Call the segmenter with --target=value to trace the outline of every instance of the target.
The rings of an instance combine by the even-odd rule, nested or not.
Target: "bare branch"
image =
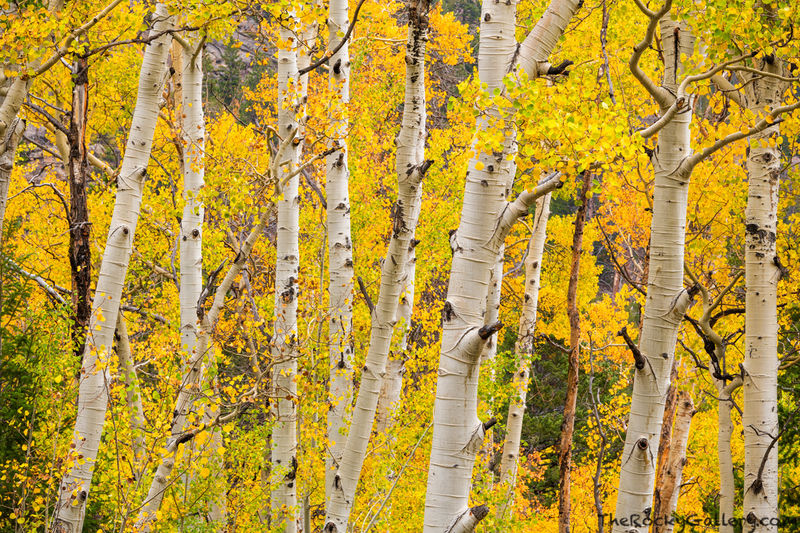
[[[656,13],[644,6],[641,0],[636,0],[636,3],[640,10],[650,19],[643,40],[634,47],[634,51],[629,61],[629,68],[634,76],[639,82],[651,95],[658,104],[663,108],[667,108],[670,104],[670,95],[666,90],[656,85],[644,72],[638,64],[645,50],[649,48],[653,40],[657,26],[661,18],[669,12],[672,4],[672,0],[666,0],[663,6]]]
[[[323,57],[297,72],[300,77],[314,70],[324,64],[334,55],[340,50],[349,39],[354,28],[361,8],[365,1],[366,0],[360,0],[354,12],[352,21],[349,26],[347,31],[342,39],[335,48],[325,53]]]

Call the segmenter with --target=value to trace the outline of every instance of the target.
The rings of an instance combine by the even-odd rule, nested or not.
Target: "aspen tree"
[[[734,70],[741,69],[741,62],[753,54],[746,54],[718,65],[700,74],[685,76],[679,81],[683,56],[692,56],[694,38],[688,27],[669,18],[671,0],[667,0],[658,11],[653,11],[637,1],[637,5],[650,20],[645,37],[634,49],[629,65],[634,76],[659,105],[662,115],[656,122],[638,133],[645,139],[658,133],[658,141],[652,159],[655,172],[655,189],[651,227],[651,246],[647,296],[634,380],[631,410],[622,457],[614,533],[643,532],[646,526],[638,525],[651,510],[658,444],[657,437],[660,433],[678,327],[697,287],[687,290],[682,287],[683,256],[688,185],[693,169],[715,152],[736,141],[760,134],[773,126],[776,118],[797,108],[799,103],[772,108],[751,126],[725,136],[697,153],[692,153],[690,145],[691,98],[686,94],[690,85],[699,81],[712,79],[725,69]],[[664,52],[664,77],[660,88],[639,68],[639,60],[651,42],[658,24],[661,28],[662,45]]]
[[[746,168],[748,175],[748,193],[745,214],[745,309],[745,358],[743,364],[743,411],[742,420],[745,448],[744,503],[743,514],[747,529],[758,533],[777,532],[778,504],[779,497],[778,438],[780,432],[778,416],[778,344],[777,288],[784,271],[776,249],[779,190],[782,167],[778,125],[774,125],[749,138]],[[745,72],[745,107],[758,115],[781,106],[787,85],[782,79]],[[758,70],[780,76],[785,68],[782,62],[772,54],[754,61]]]
[[[538,297],[544,247],[547,237],[547,222],[549,218],[551,194],[545,194],[536,203],[532,235],[529,241],[528,252],[525,262],[525,286],[517,340],[515,344],[515,367],[512,380],[514,393],[510,403],[506,426],[506,431],[500,468],[500,482],[507,487],[505,502],[498,514],[502,519],[513,510],[515,489],[524,414],[530,375],[530,368],[534,351],[534,338],[538,306]]]
[[[434,429],[427,487],[424,531],[431,532],[469,530],[486,515],[482,506],[468,508],[468,500],[475,455],[482,445],[486,427],[477,417],[477,391],[480,357],[490,338],[499,328],[501,324],[484,325],[491,268],[496,264],[499,251],[510,228],[538,198],[560,185],[557,174],[537,187],[524,192],[514,202],[505,202],[509,179],[504,160],[513,153],[514,131],[506,131],[503,154],[481,154],[477,142],[473,140],[473,156],[468,167],[460,226],[451,239],[453,258],[446,302],[443,312],[443,329],[436,398],[434,406]],[[486,84],[490,92],[500,87],[504,75],[511,70],[515,55],[514,36],[516,2],[500,3],[485,1],[482,10],[478,66],[481,83]],[[554,0],[519,48],[519,67],[532,79],[546,73],[550,67],[546,61],[578,6],[578,2]],[[490,117],[479,117],[476,126],[476,137],[489,126]],[[500,111],[495,107],[489,110],[489,116],[497,117]]]
[[[402,393],[403,377],[405,373],[405,362],[409,339],[414,303],[415,292],[416,258],[415,248],[418,242],[413,236],[409,246],[407,263],[404,272],[404,277],[397,314],[397,329],[396,334],[399,338],[396,348],[390,352],[386,367],[383,383],[380,394],[376,414],[376,431],[387,434],[394,423],[395,412]]]
[[[187,368],[191,367],[191,362],[198,358],[198,328],[199,316],[197,307],[203,290],[202,261],[202,225],[204,209],[199,195],[203,187],[204,165],[204,139],[205,131],[202,98],[202,40],[195,35],[190,35],[181,45],[180,52],[183,58],[175,63],[181,65],[180,85],[181,89],[181,140],[183,160],[182,168],[184,183],[184,205],[181,221],[180,246],[180,316],[181,346],[184,351]],[[166,450],[174,450],[162,457],[152,481],[137,521],[137,528],[142,531],[149,531],[163,498],[167,483],[175,463],[174,452],[178,448],[174,443],[184,434],[194,398],[202,384],[202,378],[196,383],[183,381],[181,392],[179,396],[166,445]]]
[[[170,38],[166,33],[146,45],[141,69],[138,94],[129,137],[118,181],[114,210],[98,279],[81,370],[77,416],[70,458],[72,465],[60,483],[52,530],[59,533],[77,533],[82,530],[84,515],[108,403],[108,384],[110,380],[108,366],[122,293],[140,208],[142,194],[159,108],[159,102],[166,66]],[[160,32],[170,27],[170,21],[164,4],[157,4],[154,14],[154,32]]]
[[[27,97],[34,78],[41,75],[60,61],[70,50],[74,42],[107,16],[123,1],[113,0],[85,23],[68,34],[54,52],[43,61],[36,61],[29,65],[22,65],[29,67],[31,72],[22,73],[8,79],[4,73],[0,79],[0,85],[4,85],[2,101],[0,99],[0,244],[2,240],[2,232],[7,200],[10,175],[14,165],[17,147],[25,128],[25,124],[18,115]],[[64,0],[48,0],[48,12],[55,14],[63,8]]]
[[[404,105],[401,128],[397,138],[396,167],[398,182],[398,198],[392,210],[392,233],[386,255],[382,265],[380,290],[377,302],[371,310],[370,344],[362,373],[352,420],[340,465],[333,479],[333,489],[326,503],[325,532],[330,533],[346,531],[375,417],[395,325],[409,250],[420,212],[422,191],[421,182],[432,161],[425,161],[426,116],[425,79],[425,55],[428,36],[428,0],[412,0],[408,6],[409,21],[406,49],[406,72]]]
[[[353,335],[352,328],[354,291],[353,278],[354,274],[350,218],[348,151],[346,137],[349,124],[347,110],[349,101],[350,67],[348,42],[342,42],[348,26],[348,0],[331,0],[329,8],[329,48],[333,50],[341,44],[339,50],[329,59],[330,71],[330,87],[334,95],[332,110],[333,142],[338,142],[338,150],[327,157],[326,165],[326,186],[328,245],[330,278],[329,285],[329,399],[330,405],[327,416],[329,451],[326,461],[325,487],[326,499],[330,498],[336,469],[340,463],[346,439],[345,433],[349,409],[352,399],[352,379]]]
[[[742,384],[742,376],[728,374],[725,367],[726,355],[726,340],[714,328],[712,314],[722,302],[724,297],[731,291],[743,274],[742,270],[734,275],[730,283],[712,301],[708,290],[687,266],[686,273],[699,288],[702,297],[703,313],[699,319],[690,321],[704,341],[706,351],[711,350],[709,354],[711,361],[708,369],[718,394],[718,416],[717,453],[720,475],[719,498],[719,533],[733,533],[734,529],[733,520],[734,514],[735,488],[731,442],[734,426],[731,414],[733,403],[732,395]],[[655,505],[657,516],[660,503],[664,498],[657,491]]]
[[[116,335],[117,357],[119,361],[119,369],[126,392],[126,407],[128,411],[132,435],[132,446],[135,456],[136,467],[145,460],[146,450],[145,433],[146,425],[139,386],[133,361],[125,317],[119,311],[117,322]]]
[[[616,515],[620,520],[614,525],[613,532],[645,531],[645,525],[631,529],[630,523],[636,519],[640,524],[652,506],[653,488],[660,433],[678,330],[692,296],[683,286],[683,271],[686,210],[691,169],[685,163],[691,154],[690,139],[691,105],[681,105],[659,133],[657,146],[652,160],[655,172],[650,261],[647,294],[639,346],[645,361],[636,365],[631,411],[623,452]],[[691,55],[694,39],[687,27],[672,20],[667,14],[671,6],[669,0],[660,11],[647,13],[650,19],[645,40],[636,46],[630,65],[635,77],[645,86],[661,108],[663,117],[676,105],[682,65],[681,54]],[[659,23],[664,51],[664,76],[661,87],[657,87],[639,70],[638,59],[649,44]]]
[[[294,172],[298,164],[302,139],[295,136],[288,149],[284,165],[279,168],[279,179],[292,175],[286,182],[278,200],[276,277],[275,282],[275,317],[272,356],[275,363],[273,374],[274,397],[272,411],[275,418],[271,441],[271,515],[274,525],[280,525],[286,533],[298,531],[298,512],[295,479],[297,468],[297,387],[295,379],[298,353],[297,338],[297,300],[299,264],[299,176]],[[290,20],[281,25],[278,53],[278,132],[280,136],[296,135],[300,127],[297,118],[299,85],[298,66],[298,36],[285,24],[294,22],[294,14],[290,14]]]

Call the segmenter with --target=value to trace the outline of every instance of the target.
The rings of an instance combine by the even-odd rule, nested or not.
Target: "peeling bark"
[[[672,533],[674,526],[671,519],[676,509],[680,491],[682,476],[682,472],[687,460],[687,447],[690,430],[691,419],[695,413],[694,406],[691,395],[682,390],[678,395],[676,403],[677,408],[673,436],[668,456],[665,462],[664,479],[661,495],[661,504],[654,509],[655,524],[652,533]]]

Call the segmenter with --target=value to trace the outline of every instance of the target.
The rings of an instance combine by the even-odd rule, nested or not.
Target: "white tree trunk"
[[[70,458],[72,465],[62,480],[52,528],[54,532],[77,533],[82,530],[85,508],[103,428],[108,401],[108,384],[110,379],[108,364],[125,279],[140,208],[144,182],[159,109],[158,104],[165,72],[170,38],[166,33],[146,46],[140,75],[138,95],[129,137],[119,177],[114,209],[95,293],[93,308],[82,364],[77,415]],[[164,4],[157,4],[154,19],[154,31],[159,32],[168,28],[171,24]]]
[[[129,414],[132,436],[132,445],[135,457],[134,470],[138,473],[139,465],[143,463],[146,457],[145,427],[146,427],[138,381],[133,361],[125,319],[122,313],[118,313],[117,326],[116,330],[117,354],[119,362],[119,371],[122,377],[126,393],[126,404]]]
[[[746,302],[744,377],[743,382],[743,425],[745,452],[744,498],[743,516],[746,530],[759,533],[777,532],[779,485],[777,436],[779,432],[777,393],[778,366],[777,345],[778,326],[777,313],[777,286],[782,274],[776,250],[776,239],[780,175],[782,168],[780,151],[777,142],[779,131],[777,124],[750,138],[746,166],[748,174],[748,197],[746,209],[745,258]],[[746,90],[746,102],[749,109],[757,113],[782,104],[783,82],[768,78],[750,80]],[[782,62],[773,59],[771,64],[758,65],[764,70],[780,73]]]
[[[332,103],[333,142],[338,144],[339,150],[329,155],[326,162],[326,191],[330,281],[329,286],[329,410],[327,414],[329,454],[326,458],[326,472],[325,481],[326,499],[330,499],[335,473],[340,463],[346,440],[346,429],[353,392],[352,377],[353,372],[352,365],[353,349],[352,326],[354,292],[353,279],[354,273],[350,218],[348,153],[347,144],[350,61],[349,57],[348,44],[344,43],[339,51],[330,58],[330,87],[335,97]],[[347,0],[331,0],[329,12],[329,50],[340,44],[349,24]]]
[[[8,196],[11,175],[14,167],[17,147],[24,131],[25,125],[24,121],[18,120],[12,126],[6,130],[4,139],[0,140],[0,247],[2,246],[3,236],[3,226]]]
[[[438,383],[434,411],[434,428],[427,489],[424,531],[437,533],[450,530],[469,509],[468,500],[475,455],[481,446],[485,430],[477,415],[477,390],[480,356],[495,328],[484,326],[490,271],[510,227],[535,199],[549,191],[553,181],[531,193],[525,193],[511,204],[505,202],[509,173],[504,164],[504,156],[475,152],[468,168],[460,226],[451,241],[453,256],[447,299],[443,314],[443,329]],[[503,76],[509,71],[514,50],[514,37],[516,2],[499,3],[488,0],[483,3],[478,64],[481,83],[487,85],[489,91],[501,86]],[[578,1],[554,0],[521,46],[519,64],[531,80],[546,70],[546,61],[578,6]],[[476,137],[489,125],[489,119],[480,116],[476,125]],[[514,143],[513,130],[508,129],[504,145],[509,152]],[[488,111],[497,117],[498,109]]]
[[[657,146],[652,159],[655,172],[654,200],[651,227],[651,247],[647,294],[639,348],[646,359],[646,365],[635,370],[631,408],[622,461],[613,533],[645,532],[648,527],[641,524],[652,505],[656,463],[665,404],[678,329],[691,298],[683,286],[684,244],[688,188],[691,169],[682,164],[691,153],[690,139],[691,105],[687,105],[660,131]],[[673,103],[677,83],[676,79],[682,70],[681,54],[692,55],[694,39],[687,28],[670,19],[668,15],[660,21],[665,68],[663,85],[668,91],[668,106],[662,105],[662,112]]]
[[[499,320],[500,314],[500,306],[502,291],[502,287],[504,264],[505,246],[501,246],[496,259],[495,263],[490,272],[489,288],[487,298],[486,311],[484,321],[484,325],[488,325],[493,324]],[[497,344],[496,339],[490,337],[483,352],[481,359],[482,362],[490,361],[495,358],[497,351]]]
[[[211,307],[206,314],[198,307],[199,322],[197,347],[187,364],[173,411],[177,419],[186,419],[180,415],[188,411],[187,407],[193,400],[202,381],[204,359],[208,358],[206,367],[215,365],[214,353],[211,349],[212,334],[225,303],[228,292],[245,265],[256,242],[275,213],[277,207],[273,204],[262,210],[258,222],[248,235],[215,293]],[[169,439],[163,453],[165,458],[159,465],[136,522],[136,531],[150,531],[158,508],[155,502],[160,502],[164,492],[169,484],[169,477],[174,465],[174,454],[180,445],[192,440],[205,426],[184,430],[178,437]],[[291,145],[296,134],[296,130],[290,130],[271,161],[270,178],[275,179],[278,174],[278,163],[285,160],[286,148]],[[223,416],[228,419],[236,415],[235,411]],[[252,391],[252,397],[260,394],[257,388]],[[174,419],[173,428],[178,425]],[[275,194],[279,195],[280,186]]]
[[[192,50],[183,50],[181,84],[182,104],[181,108],[182,122],[181,138],[183,149],[183,176],[184,184],[183,193],[184,205],[181,222],[180,253],[180,288],[181,344],[184,351],[188,354],[186,360],[189,361],[196,350],[198,325],[197,306],[203,287],[202,233],[203,229],[204,207],[199,197],[204,184],[204,146],[205,126],[202,95],[203,83],[202,60],[202,41],[196,36],[186,36]]]
[[[719,420],[718,441],[718,457],[720,476],[719,509],[719,514],[718,518],[720,523],[719,533],[735,533],[732,521],[734,514],[735,492],[736,492],[732,458],[731,441],[734,428],[731,413],[733,407],[732,398],[733,392],[742,385],[742,378],[738,377],[726,386],[722,380],[716,380],[719,393],[718,416]]]
[[[297,369],[297,302],[299,262],[299,175],[294,175],[284,185],[282,197],[278,199],[277,250],[275,288],[275,317],[272,356],[275,363],[273,370],[274,398],[272,402],[272,410],[275,421],[271,441],[271,514],[272,526],[282,528],[287,533],[294,533],[298,530],[299,518],[295,483],[297,442],[297,390],[295,378]],[[282,26],[280,34],[283,43],[278,52],[278,131],[281,136],[291,135],[299,129],[297,117],[298,95],[297,37],[290,29]],[[297,168],[302,138],[294,138],[284,161],[290,162],[279,169],[279,179],[284,179]]]
[[[682,471],[687,459],[687,447],[690,430],[691,419],[695,413],[694,406],[691,395],[684,391],[680,391],[678,398],[674,429],[664,474],[666,478],[663,486],[665,490],[662,495],[665,504],[661,511],[657,513],[653,533],[672,533],[674,524],[671,518],[677,507],[682,478]]]
[[[371,315],[371,328],[370,343],[362,373],[351,425],[340,466],[334,477],[331,495],[327,502],[325,526],[326,533],[345,533],[355,497],[358,483],[374,421],[397,315],[409,249],[419,215],[421,200],[421,181],[429,164],[423,160],[426,134],[425,60],[428,25],[428,0],[413,0],[409,6],[409,23],[406,59],[405,102],[401,127],[397,140],[396,169],[398,180],[398,198],[392,213],[392,234],[382,268],[379,297]]]
[[[388,433],[394,422],[394,414],[401,396],[406,354],[414,304],[416,259],[415,247],[418,242],[412,238],[409,247],[408,258],[406,264],[403,283],[397,315],[397,333],[399,340],[396,349],[391,351],[386,367],[383,383],[379,397],[376,416],[376,431],[383,434]]]
[[[525,262],[525,282],[523,306],[521,311],[517,341],[515,347],[515,368],[512,380],[514,392],[509,407],[503,451],[500,468],[500,482],[507,487],[503,505],[498,513],[501,519],[513,510],[514,494],[527,392],[534,346],[534,338],[537,313],[542,259],[547,236],[547,222],[549,218],[551,194],[547,194],[537,201],[534,216],[534,225]]]
[[[201,295],[203,282],[202,267],[202,225],[204,209],[199,197],[204,181],[204,139],[205,131],[202,101],[202,50],[196,49],[203,44],[196,35],[187,39],[191,47],[190,51],[182,49],[180,85],[182,98],[181,113],[183,158],[182,165],[184,184],[184,206],[181,222],[180,253],[180,289],[179,293],[181,346],[186,354],[186,370],[196,358],[198,350],[198,322],[197,305]],[[197,384],[183,384],[187,394],[176,406],[166,447],[173,452],[162,457],[137,520],[137,526],[142,531],[149,531],[160,507],[175,461],[174,453],[177,449],[175,442],[185,432],[187,420],[203,379]],[[190,476],[186,476],[187,484]]]

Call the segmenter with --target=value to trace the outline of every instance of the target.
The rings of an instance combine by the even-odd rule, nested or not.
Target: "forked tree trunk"
[[[477,418],[477,389],[481,353],[500,324],[484,326],[490,270],[496,263],[498,253],[511,226],[537,198],[555,188],[558,180],[552,179],[533,191],[527,191],[511,204],[505,201],[509,173],[504,162],[513,151],[515,136],[512,129],[506,130],[503,154],[482,154],[477,138],[499,115],[499,109],[487,110],[491,118],[480,116],[476,125],[476,139],[473,145],[474,154],[468,166],[460,226],[451,240],[453,255],[447,298],[443,312],[443,330],[434,415],[434,429],[428,478],[424,527],[425,533],[473,529],[476,516],[484,517],[486,512],[477,512],[482,506],[470,508],[468,504],[473,466],[485,434],[484,424]],[[490,93],[496,88],[502,89],[502,78],[511,68],[516,49],[506,41],[514,42],[516,2],[484,1],[482,12],[478,64],[481,83],[486,84]],[[519,65],[532,80],[548,70],[545,63],[578,6],[578,1],[554,0],[519,49]]]
[[[692,167],[682,164],[691,154],[690,137],[691,105],[685,105],[660,132],[652,160],[655,172],[654,200],[651,227],[651,244],[647,292],[639,349],[647,361],[635,370],[630,414],[622,457],[614,533],[644,533],[648,528],[640,524],[651,511],[659,441],[679,325],[691,300],[691,296],[683,287],[684,242],[689,181]],[[660,22],[665,70],[663,84],[665,99],[660,103],[663,112],[674,103],[682,63],[681,54],[692,55],[694,39],[687,27],[674,21],[667,15]]]
[[[275,421],[271,441],[271,526],[280,528],[287,533],[294,533],[298,530],[299,518],[295,481],[297,466],[297,388],[295,379],[298,353],[297,326],[297,309],[299,258],[299,175],[294,175],[285,183],[282,197],[278,199],[277,244],[274,311],[275,315],[272,355],[274,362],[273,375],[274,399],[272,403],[272,412]],[[280,34],[281,43],[278,52],[278,131],[281,136],[294,134],[299,128],[297,113],[299,87],[297,37],[291,29],[282,24]],[[298,137],[293,140],[284,159],[290,163],[280,167],[278,177],[283,179],[295,170],[298,165],[302,139]]]
[[[375,417],[395,325],[409,250],[419,216],[422,192],[421,181],[430,163],[424,160],[426,128],[425,61],[428,27],[428,0],[412,0],[408,7],[409,17],[408,38],[406,48],[406,73],[404,107],[401,127],[397,138],[396,169],[398,180],[398,198],[392,210],[392,233],[382,267],[380,290],[377,302],[371,312],[370,343],[362,373],[352,420],[341,463],[333,479],[333,485],[327,505],[324,532],[329,533],[345,533],[356,495],[356,491]]]
[[[580,326],[580,312],[578,306],[577,295],[584,230],[587,214],[588,194],[592,179],[592,175],[588,170],[583,172],[581,189],[578,199],[579,205],[575,220],[570,273],[567,298],[568,314],[570,326],[570,337],[565,405],[560,435],[559,454],[559,527],[560,533],[570,533],[570,517],[571,511],[570,484],[572,453],[572,446],[578,389],[578,379],[581,331]]]
[[[687,447],[690,430],[691,419],[695,413],[693,400],[688,392],[680,391],[676,403],[676,412],[674,429],[668,456],[665,461],[664,480],[662,487],[660,505],[653,510],[654,524],[653,533],[672,533],[674,524],[671,518],[677,507],[682,478],[682,472],[687,460]]]
[[[327,224],[330,280],[329,285],[329,408],[327,417],[328,429],[329,453],[326,457],[325,491],[326,499],[330,499],[335,473],[340,463],[346,440],[346,429],[353,392],[352,375],[353,340],[352,326],[354,290],[353,280],[354,272],[350,217],[348,152],[347,143],[350,66],[348,44],[344,43],[339,51],[330,58],[330,87],[335,97],[332,103],[331,119],[333,128],[333,142],[338,143],[339,150],[329,155],[326,162]],[[340,44],[349,24],[347,0],[331,0],[329,10],[329,50]]]
[[[776,250],[781,153],[778,145],[779,127],[775,125],[750,138],[746,166],[748,174],[748,196],[745,214],[745,270],[746,292],[745,351],[743,385],[743,427],[745,452],[744,497],[743,515],[746,529],[758,533],[777,532],[779,490],[778,453],[777,439],[779,432],[777,393],[778,366],[777,345],[778,328],[777,311],[777,286],[783,271]],[[756,113],[781,105],[785,86],[780,80],[757,77],[746,84],[746,107]],[[783,62],[771,56],[760,60],[760,69],[780,75]]]
[[[108,403],[109,363],[120,303],[139,213],[145,177],[159,109],[158,104],[165,72],[170,38],[166,33],[146,46],[140,75],[138,95],[129,137],[118,181],[114,210],[98,279],[81,370],[77,416],[69,460],[70,466],[59,487],[59,497],[51,530],[60,533],[77,533],[82,530],[84,515]],[[171,24],[164,4],[158,4],[155,9],[153,30],[157,32],[167,29]]]
[[[537,201],[534,216],[534,226],[528,249],[528,253],[525,263],[525,284],[523,302],[515,351],[515,368],[512,380],[514,393],[510,403],[506,426],[506,432],[500,468],[500,482],[508,487],[502,506],[498,512],[499,518],[503,519],[513,511],[514,495],[521,443],[521,438],[530,373],[530,368],[534,351],[534,338],[537,315],[541,268],[545,243],[547,239],[547,223],[550,213],[550,203],[551,195],[547,194]]]
[[[202,44],[198,36],[191,36],[187,39],[192,49],[179,51],[183,59],[174,62],[182,67],[180,82],[182,102],[180,110],[181,120],[182,168],[184,187],[183,195],[184,205],[181,221],[180,250],[180,320],[181,346],[185,356],[185,370],[198,355],[198,318],[197,308],[203,286],[202,263],[202,225],[204,209],[199,195],[204,183],[204,139],[205,131],[202,101],[202,51],[196,48]],[[185,384],[188,401],[177,404],[165,448],[174,450],[162,458],[158,466],[137,521],[137,528],[141,531],[150,531],[164,496],[175,462],[174,452],[178,448],[173,444],[185,431],[188,417],[194,404],[194,399],[202,385],[202,380],[196,385]]]

